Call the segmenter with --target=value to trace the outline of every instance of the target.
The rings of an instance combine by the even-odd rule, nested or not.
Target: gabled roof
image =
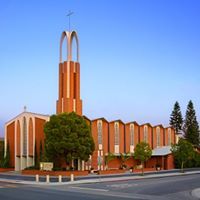
[[[159,124],[154,126],[153,127],[153,128],[160,127],[164,128],[165,127],[161,124]]]
[[[24,111],[26,112],[23,112],[18,115],[7,122],[5,124],[7,125],[11,123],[17,119],[18,118],[24,115],[32,115],[33,117],[44,118],[42,119],[50,117],[50,115],[39,114],[37,113],[30,112]]]
[[[149,123],[145,123],[140,125],[141,126],[145,126],[146,125],[151,127],[153,126]]]
[[[114,120],[109,123],[119,122],[123,124],[125,124],[122,120],[118,119],[119,120]]]
[[[83,118],[89,121],[91,121],[89,118],[84,115],[83,114]]]
[[[164,147],[159,147],[152,150],[152,156],[163,156],[171,154],[171,146],[162,146]]]
[[[174,128],[172,126],[169,126],[165,127],[165,129],[172,128]]]
[[[108,123],[108,121],[103,117],[99,118],[98,118],[91,120],[93,121],[102,120]]]
[[[138,125],[139,127],[139,125],[136,121],[132,121],[130,122],[125,123],[127,124],[127,125],[132,123]]]

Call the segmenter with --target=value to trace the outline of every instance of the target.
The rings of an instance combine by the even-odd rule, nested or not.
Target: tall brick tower
[[[79,52],[79,45],[77,33],[74,31],[64,31],[61,36],[60,45],[60,53],[59,74],[59,96],[57,102],[57,114],[61,113],[66,112],[68,113],[73,111],[77,113],[78,115],[82,115],[82,101],[80,98],[80,73]],[[62,61],[62,48],[63,42],[66,37],[67,56],[67,60],[66,61]],[[72,42],[74,38],[76,42],[77,54],[76,61],[72,61]]]

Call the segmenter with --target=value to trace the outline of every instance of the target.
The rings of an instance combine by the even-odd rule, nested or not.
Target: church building
[[[58,99],[56,103],[56,113],[59,114],[65,112],[75,112],[79,115],[84,117],[87,122],[91,127],[91,131],[95,144],[95,150],[88,162],[78,161],[74,167],[78,170],[88,170],[92,168],[96,170],[117,169],[121,168],[121,155],[130,154],[134,153],[134,149],[137,144],[142,141],[148,142],[153,151],[152,158],[144,164],[146,168],[153,168],[157,165],[164,169],[170,169],[174,168],[172,156],[170,150],[172,144],[176,143],[176,135],[174,129],[170,127],[164,127],[160,124],[156,126],[146,123],[141,125],[134,121],[126,123],[119,119],[109,122],[104,117],[96,119],[90,119],[82,115],[82,101],[80,97],[80,73],[79,50],[79,42],[77,33],[74,31],[64,31],[61,36],[60,43],[60,55],[59,68]],[[27,112],[25,108],[23,112],[5,124],[5,151],[9,148],[10,156],[10,165],[14,167],[17,172],[35,164],[35,158],[44,147],[44,125],[49,119],[51,116],[29,112]],[[124,163],[130,168],[139,164],[135,159],[131,158]],[[76,43],[76,60],[72,60],[72,43],[74,39]],[[107,157],[110,153],[116,156],[114,159],[108,163],[105,162]],[[66,57],[62,58],[62,54],[63,42],[65,47],[67,47],[67,53]]]

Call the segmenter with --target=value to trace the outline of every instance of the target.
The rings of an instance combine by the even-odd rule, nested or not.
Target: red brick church
[[[135,121],[124,123],[121,119],[109,122],[104,117],[91,120],[84,116],[83,116],[90,126],[95,145],[95,150],[87,163],[83,161],[79,160],[73,166],[78,170],[87,170],[93,168],[97,170],[113,169],[117,169],[121,166],[120,155],[123,154],[130,154],[134,152],[134,149],[137,144],[142,141],[148,142],[153,151],[151,159],[145,163],[145,168],[153,168],[157,165],[164,169],[170,169],[174,168],[173,162],[173,158],[170,151],[170,146],[176,142],[177,140],[174,129],[170,127],[164,127],[160,125],[153,126],[149,123],[147,123],[140,125]],[[18,171],[35,164],[34,161],[35,154],[40,151],[40,143],[44,144],[44,133],[43,128],[46,121],[48,121],[50,116],[29,112],[25,111],[9,121],[5,125],[5,148],[6,150],[9,143],[10,156],[10,165],[14,167],[16,171]],[[79,51],[79,42],[77,33],[74,31],[64,31],[61,36],[60,45],[59,79],[58,98],[56,105],[57,114],[65,112],[71,112],[73,111],[82,116],[82,101],[80,97],[80,74]],[[124,163],[129,167],[133,167],[139,164],[135,159],[131,158]],[[72,60],[72,41],[76,40],[76,60]],[[115,159],[109,162],[107,167],[105,164],[105,158],[110,153],[115,154]],[[63,41],[66,41],[67,51],[67,56],[63,61],[62,54]]]

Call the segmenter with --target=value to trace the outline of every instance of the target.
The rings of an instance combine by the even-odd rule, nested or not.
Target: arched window
[[[170,147],[171,143],[171,128],[168,128],[168,144]]]
[[[23,155],[26,156],[27,154],[27,122],[25,116],[23,119]]]
[[[20,123],[18,119],[17,124],[17,145],[16,143],[17,147],[17,153],[16,153],[19,157],[21,154],[21,136],[20,129],[21,131],[20,127]]]
[[[30,118],[29,123],[28,127],[29,125],[29,132],[28,130],[29,138],[28,136],[29,140],[29,144],[28,147],[29,145],[28,150],[29,150],[28,155],[33,156],[33,148],[34,150],[33,145],[33,139],[34,141],[33,136],[33,122],[32,118]]]
[[[114,124],[114,130],[115,137],[114,140],[115,138],[114,142],[115,140],[115,145],[119,145],[119,124],[120,123],[116,122]]]
[[[146,124],[144,127],[144,142],[148,143],[148,126]]]
[[[159,147],[160,145],[160,127],[157,127],[156,130],[156,146]]]
[[[102,120],[98,120],[97,123],[98,137],[98,144],[102,144]]]
[[[134,124],[130,124],[130,145],[134,145]]]

